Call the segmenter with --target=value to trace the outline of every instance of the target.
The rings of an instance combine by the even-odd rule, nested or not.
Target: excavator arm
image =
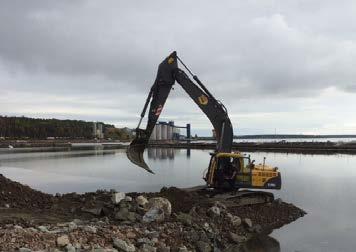
[[[143,153],[147,145],[152,132],[162,111],[169,94],[175,82],[181,85],[186,92],[206,115],[212,124],[216,132],[217,141],[216,152],[230,152],[232,147],[233,131],[230,119],[224,106],[218,101],[214,97],[199,80],[197,76],[193,75],[190,71],[179,58],[175,52],[172,52],[159,66],[156,79],[152,86],[143,109],[139,123],[136,129],[136,137],[131,143],[127,151],[128,158],[135,164],[153,173],[143,159]],[[148,106],[149,106],[147,125],[145,129],[140,129],[140,125],[146,113]],[[195,84],[182,69],[178,68],[178,60],[186,68],[196,82]]]

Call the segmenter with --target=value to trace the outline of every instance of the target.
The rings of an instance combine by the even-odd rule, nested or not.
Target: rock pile
[[[106,252],[110,251],[133,252],[137,251],[148,252],[186,252],[190,251],[209,252],[227,250],[239,251],[252,239],[275,228],[286,224],[305,214],[302,210],[292,205],[279,201],[235,208],[229,207],[225,202],[213,201],[205,201],[201,195],[186,192],[176,188],[166,188],[158,193],[147,193],[143,194],[101,191],[80,195],[74,193],[49,197],[47,208],[42,209],[40,218],[36,222],[29,211],[22,215],[19,208],[0,209],[0,251],[68,251],[72,252],[81,251],[87,251]],[[2,221],[2,211],[6,214],[6,210],[19,213],[21,221]]]

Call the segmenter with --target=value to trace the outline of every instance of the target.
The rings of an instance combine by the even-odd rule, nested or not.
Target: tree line
[[[46,139],[50,137],[59,138],[78,138],[89,139],[94,138],[93,129],[93,122],[89,122],[80,120],[70,120],[48,119],[42,119],[23,117],[14,117],[0,116],[0,138],[19,139]],[[103,129],[105,138],[106,133],[110,133],[109,135],[116,139],[120,139],[121,137],[128,138],[129,133],[125,134],[120,129],[116,129],[113,125],[105,124],[103,122]]]

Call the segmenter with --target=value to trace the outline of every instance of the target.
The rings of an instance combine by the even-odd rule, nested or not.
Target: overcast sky
[[[158,65],[173,49],[199,77],[213,94],[226,105],[236,134],[289,133],[344,134],[356,133],[356,1],[307,0],[299,1],[270,1],[266,0],[242,1],[192,1],[188,0],[172,1],[98,1],[28,1],[6,0],[0,2],[0,114],[46,118],[63,118],[103,121],[121,127],[135,127],[148,92],[155,78]],[[209,135],[211,131],[211,124],[177,84],[169,98],[161,116],[161,120],[173,120],[178,124],[192,123],[193,132]]]

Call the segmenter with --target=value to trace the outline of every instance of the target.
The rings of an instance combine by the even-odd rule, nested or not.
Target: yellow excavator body
[[[261,164],[255,165],[253,160],[251,163],[250,157],[237,152],[233,152],[231,153],[212,153],[209,166],[204,178],[206,181],[209,187],[219,188],[223,187],[246,188],[281,189],[281,176],[277,167],[272,167],[265,164]]]

